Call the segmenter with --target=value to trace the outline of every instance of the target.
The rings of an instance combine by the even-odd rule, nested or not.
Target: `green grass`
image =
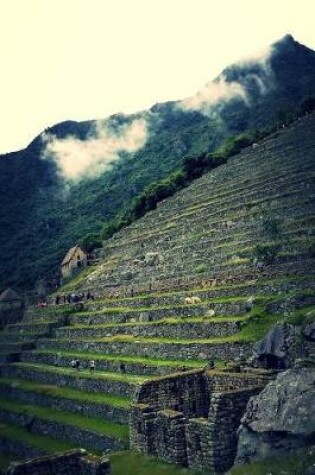
[[[172,367],[183,366],[188,366],[194,368],[196,368],[204,366],[205,362],[201,360],[171,360],[154,358],[150,358],[127,355],[114,355],[94,354],[82,352],[73,352],[63,351],[58,353],[62,356],[68,356],[71,358],[81,358],[92,359],[102,361],[111,361],[124,362],[129,363],[150,365],[155,366],[168,366]],[[57,351],[53,350],[36,350],[35,353],[42,354],[50,354],[55,355]]]
[[[132,384],[136,384],[144,381],[148,379],[148,377],[140,375],[131,375],[112,372],[104,372],[90,373],[89,370],[81,369],[83,370],[77,370],[70,368],[58,367],[54,367],[42,364],[18,363],[12,363],[11,366],[23,369],[28,369],[40,372],[45,372],[69,376],[77,378],[82,378],[96,380],[105,380],[125,382]]]
[[[70,331],[78,329],[98,329],[127,327],[140,326],[151,326],[184,324],[187,323],[211,323],[215,324],[233,322],[241,322],[246,321],[249,315],[244,315],[240,316],[227,316],[208,317],[204,316],[200,317],[163,317],[162,319],[149,322],[135,322],[115,323],[95,324],[91,325],[83,324],[72,324],[66,327],[60,327],[65,328]]]
[[[33,415],[41,419],[53,421],[61,424],[70,425],[111,437],[120,439],[127,440],[129,436],[129,430],[128,425],[119,424],[96,418],[82,416],[82,415],[62,411],[58,411],[50,408],[31,405],[10,401],[10,402],[3,398],[0,398],[0,409],[10,412],[19,413],[24,413],[29,415]]]
[[[137,307],[114,307],[93,311],[85,311],[75,312],[79,316],[88,316],[92,317],[97,315],[121,313],[135,313],[149,311],[161,310],[184,309],[205,306],[211,304],[240,303],[245,302],[248,298],[248,296],[229,296],[227,297],[221,297],[206,299],[201,299],[201,303],[187,305],[187,304],[157,305],[153,305]],[[265,303],[271,300],[279,300],[282,298],[287,298],[296,295],[296,292],[292,291],[288,292],[284,292],[280,294],[276,293],[266,294],[255,297],[255,304],[261,304]],[[248,284],[246,285],[234,286],[238,288],[243,288],[253,284]],[[195,289],[185,293],[187,294],[191,294],[199,289]],[[159,296],[170,296],[174,294],[170,293],[168,294],[159,294]],[[138,297],[137,295],[136,299],[143,299],[148,298],[148,296]],[[210,288],[208,290],[220,290],[220,287]],[[204,292],[208,289],[203,288],[199,290],[199,292]],[[106,302],[101,300],[97,303],[104,303]],[[118,301],[127,301],[127,299],[122,299]],[[267,280],[265,284],[269,284]],[[273,283],[270,280],[270,285]],[[224,288],[230,288],[229,286]],[[128,300],[132,300],[130,297]]]
[[[230,475],[280,475],[302,475],[307,473],[312,474],[314,473],[315,461],[315,446],[299,450],[292,454],[288,454],[284,457],[266,459],[248,464],[239,466],[231,469],[228,473]]]
[[[262,303],[270,302],[270,296],[264,296],[255,300],[261,304],[255,306],[253,311],[249,313],[247,318],[241,321],[241,329],[238,333],[224,337],[202,338],[185,338],[163,337],[137,337],[130,335],[116,335],[111,337],[95,338],[76,338],[75,341],[102,343],[112,343],[116,342],[121,343],[135,342],[144,343],[179,344],[211,344],[253,342],[260,340],[268,331],[273,324],[285,322],[295,324],[302,322],[306,314],[313,310],[313,306],[300,309],[293,312],[288,318],[280,314],[269,314],[265,312]],[[273,299],[273,302],[283,299],[283,294],[276,299]],[[58,339],[59,342],[66,341],[70,341],[63,339]],[[286,294],[287,297],[295,294]]]
[[[115,453],[109,455],[109,459],[111,464],[112,475],[190,475],[211,475],[209,470],[202,471],[196,470],[191,470],[175,465],[165,463],[159,461],[153,457],[145,456],[139,454],[131,451],[124,451]]]
[[[294,311],[291,315],[286,317],[281,314],[269,314],[260,307],[256,308],[251,314],[248,320],[243,325],[243,327],[238,335],[239,339],[243,341],[257,341],[263,338],[274,323],[289,323],[295,325],[301,325],[308,319],[315,319],[315,306],[308,306]]]
[[[78,285],[84,281],[85,281],[89,274],[96,270],[98,266],[94,265],[93,266],[89,266],[84,268],[83,269],[78,275],[73,278],[68,282],[58,289],[58,292],[55,292],[51,295],[54,296],[58,294],[56,293],[64,292],[68,292],[75,289]]]
[[[176,290],[174,291],[154,292],[142,294],[138,294],[134,297],[103,298],[96,301],[98,303],[105,304],[111,303],[116,300],[118,302],[128,302],[136,300],[145,300],[149,298],[157,298],[170,297],[178,295],[182,295],[183,299],[186,296],[196,292],[200,293],[210,291],[219,291],[233,289],[245,289],[252,286],[253,284],[252,282],[245,282],[247,283],[218,285],[214,287],[209,286],[194,288],[187,290],[180,291]],[[255,285],[275,285],[283,283],[290,282],[294,283],[306,280],[307,281],[315,278],[315,275],[310,275],[306,276],[297,276],[293,278],[282,277],[280,278],[268,280],[266,279],[262,279],[254,284]],[[62,309],[56,309],[56,311],[61,310]],[[48,310],[46,309],[42,309],[43,311]],[[128,309],[131,307],[127,307]],[[74,309],[72,313],[74,313]]]
[[[232,343],[248,341],[254,341],[245,337],[242,332],[240,332],[235,334],[224,337],[202,338],[187,338],[165,337],[141,337],[129,335],[116,335],[112,337],[90,338],[77,338],[72,341],[83,343],[87,343],[92,342],[97,344],[100,343],[122,343],[157,344],[176,344],[180,345],[183,344],[187,345],[204,344],[210,344]],[[61,343],[64,342],[69,344],[69,339],[59,339],[54,341]],[[85,372],[81,371],[82,375]]]
[[[18,427],[11,424],[9,426],[0,422],[0,427],[1,437],[21,442],[26,444],[40,449],[48,453],[53,453],[66,451],[75,448],[75,446],[69,442],[55,439],[49,437],[42,434],[40,435],[26,431]]]
[[[42,395],[62,399],[67,399],[90,404],[92,403],[108,405],[119,408],[125,409],[129,409],[131,404],[131,400],[122,396],[118,396],[102,393],[87,392],[67,387],[62,387],[40,384],[29,381],[9,378],[0,378],[0,387],[13,385],[27,392],[35,392]]]
[[[112,475],[186,475],[214,475],[209,469],[201,470],[196,470],[184,468],[176,465],[168,464],[159,461],[155,458],[141,455],[131,451],[123,451],[110,454],[109,457],[111,463]],[[315,464],[315,449],[312,447],[299,450],[283,458],[266,459],[261,461],[243,465],[231,469],[226,475],[302,475],[307,473],[311,474]]]

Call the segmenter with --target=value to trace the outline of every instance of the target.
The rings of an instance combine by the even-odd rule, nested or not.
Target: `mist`
[[[207,116],[210,116],[217,112],[215,109],[217,105],[236,99],[240,99],[250,106],[253,89],[260,95],[266,94],[270,87],[272,87],[272,72],[270,64],[271,53],[274,51],[273,46],[267,48],[252,55],[242,59],[223,72],[214,80],[208,83],[199,91],[193,96],[187,98],[179,102],[178,106],[184,110],[196,110]],[[247,71],[245,75],[240,74],[241,80],[235,80],[232,76],[238,76],[236,71]]]
[[[61,139],[50,133],[44,133],[41,137],[45,147],[42,155],[44,159],[52,159],[56,162],[58,170],[65,180],[75,181],[84,178],[95,178],[105,171],[110,169],[112,163],[118,159],[121,152],[133,153],[144,146],[148,135],[146,121],[142,119],[135,119],[131,123],[112,126],[101,121],[97,121],[93,131],[88,139],[84,140],[71,136]]]

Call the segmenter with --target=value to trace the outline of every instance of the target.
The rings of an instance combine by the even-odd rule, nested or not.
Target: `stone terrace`
[[[219,458],[221,441],[215,447],[216,458],[204,459],[209,448],[213,447],[212,440],[202,441],[208,422],[217,416],[208,409],[235,405],[237,415],[231,437],[235,442],[236,424],[249,396],[263,386],[268,378],[256,380],[249,376],[226,376],[218,370],[250,355],[254,341],[265,332],[266,326],[297,309],[308,309],[315,304],[310,290],[314,285],[314,186],[315,115],[310,115],[263,141],[254,149],[246,149],[223,166],[204,176],[131,226],[118,233],[104,244],[103,261],[85,280],[78,278],[68,284],[63,292],[92,290],[96,298],[85,302],[80,310],[71,305],[49,305],[46,309],[28,308],[21,322],[7,326],[0,334],[1,349],[0,416],[2,447],[14,447],[15,457],[24,459],[27,445],[37,454],[49,453],[48,446],[59,450],[60,444],[69,444],[68,449],[79,446],[96,453],[128,447],[128,421],[132,413],[132,443],[134,447],[176,463],[182,456],[180,440],[173,455],[166,450],[173,426],[181,432],[188,416],[190,430],[184,450],[186,463],[192,466],[221,467]],[[174,373],[180,379],[202,373],[210,390],[201,412],[193,409],[196,401],[188,399],[184,408],[179,390],[174,403],[161,399],[153,410],[146,388],[167,387],[168,394],[172,393]],[[147,432],[139,429],[144,417],[161,428],[151,451],[145,448]],[[217,372],[203,372],[209,361],[215,361]],[[73,359],[80,359],[80,369],[73,369],[70,364]],[[95,360],[95,371],[89,371],[89,360]],[[256,334],[251,333],[251,324],[256,323]],[[195,297],[195,303],[186,303],[190,297]],[[233,451],[227,451],[229,460],[233,458]],[[309,353],[312,358],[314,348],[310,344]]]

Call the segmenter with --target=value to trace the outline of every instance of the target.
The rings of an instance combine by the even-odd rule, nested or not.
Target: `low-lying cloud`
[[[42,135],[42,140],[45,145],[44,158],[51,158],[55,161],[60,172],[65,179],[70,180],[78,180],[86,177],[90,178],[98,176],[103,172],[109,169],[111,164],[118,159],[121,152],[133,153],[144,146],[147,138],[147,124],[145,120],[141,119],[135,119],[131,123],[118,125],[114,128],[107,125],[100,121],[96,122],[95,130],[92,136],[85,140],[81,140],[75,137],[71,136],[59,140],[55,135],[47,133]]]
[[[179,107],[185,110],[196,110],[208,116],[213,114],[215,106],[220,104],[237,98],[243,100],[246,104],[250,105],[251,95],[250,91],[253,84],[259,94],[263,95],[267,92],[272,82],[272,72],[270,66],[270,57],[274,47],[269,47],[260,52],[249,57],[244,58],[235,64],[234,68],[247,70],[246,74],[241,79],[241,81],[231,79],[229,72],[229,71],[221,73],[217,79],[209,83],[194,95],[179,102]],[[233,70],[233,66],[229,69]]]
[[[183,109],[189,109],[198,110],[204,113],[207,113],[210,106],[214,105],[219,102],[223,101],[227,101],[238,96],[246,100],[246,92],[240,83],[236,82],[227,82],[224,76],[220,76],[219,80],[216,82],[210,82],[195,95],[191,97],[184,99],[180,104]]]

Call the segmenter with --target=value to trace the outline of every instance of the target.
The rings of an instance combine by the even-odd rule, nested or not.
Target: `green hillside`
[[[213,104],[206,114],[198,110],[183,109],[179,103],[173,102],[155,105],[149,110],[130,116],[114,115],[103,122],[113,129],[129,124],[136,119],[148,120],[148,137],[144,147],[133,153],[121,153],[119,159],[113,163],[111,169],[97,177],[69,183],[61,178],[54,161],[49,158],[43,159],[44,143],[40,135],[25,150],[2,156],[0,160],[0,187],[2,192],[0,204],[0,243],[5,259],[0,271],[0,291],[9,285],[19,289],[32,288],[37,279],[55,273],[68,248],[88,234],[93,233],[97,239],[104,223],[122,213],[130,203],[131,199],[137,196],[149,185],[167,177],[180,168],[185,157],[196,156],[216,150],[226,137],[236,135],[245,130],[262,128],[275,123],[282,124],[298,110],[302,101],[315,94],[315,53],[287,36],[273,46],[267,69],[262,63],[250,63],[235,65],[226,69],[213,83],[218,83],[222,74],[227,83],[238,82],[246,92],[246,102],[237,95],[231,100]],[[92,135],[95,125],[94,121],[78,123],[69,121],[57,125],[46,131],[58,138],[75,137],[83,143]],[[259,85],[261,81],[265,85],[263,90]]]

